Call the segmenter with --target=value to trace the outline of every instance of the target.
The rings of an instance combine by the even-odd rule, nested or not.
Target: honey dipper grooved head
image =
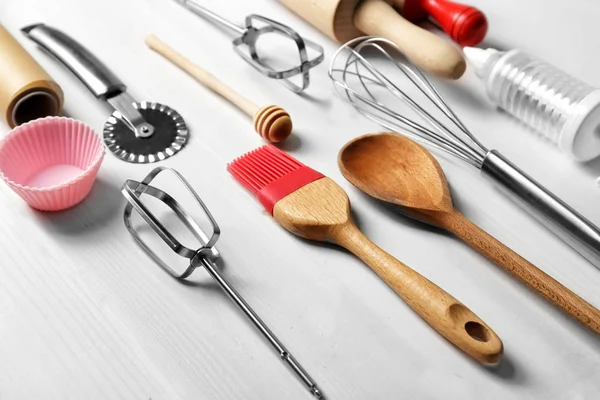
[[[292,132],[292,122],[288,113],[283,108],[272,105],[261,108],[257,111],[254,117],[254,127],[257,133],[264,139],[269,142],[274,143],[280,142],[286,139]]]

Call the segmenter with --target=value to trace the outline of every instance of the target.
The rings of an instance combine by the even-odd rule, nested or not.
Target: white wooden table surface
[[[18,33],[24,25],[43,21],[74,36],[113,69],[138,99],[160,101],[178,110],[190,125],[192,135],[187,149],[163,164],[180,170],[200,193],[223,229],[218,247],[225,259],[224,273],[332,399],[595,399],[600,397],[600,340],[454,238],[409,221],[373,203],[344,180],[336,166],[336,154],[343,144],[357,135],[380,130],[334,96],[325,71],[336,45],[273,0],[207,0],[204,4],[236,21],[254,12],[285,22],[326,47],[326,61],[313,71],[309,98],[298,97],[250,68],[230,49],[230,37],[168,0],[3,0],[0,4],[0,20],[65,89],[67,113],[100,129],[108,114],[73,76]],[[0,187],[0,399],[307,399],[311,397],[274,355],[269,346],[202,270],[195,273],[190,286],[179,283],[161,270],[137,247],[122,223],[123,198],[118,190],[126,178],[141,179],[152,166],[126,164],[107,154],[96,185],[86,202],[67,212],[48,214],[33,211],[4,185]],[[344,251],[303,241],[282,230],[224,169],[233,158],[262,144],[245,117],[145,47],[142,40],[149,32],[157,35],[259,103],[276,103],[291,111],[298,139],[285,146],[293,156],[330,176],[348,191],[361,229],[379,245],[451,293],[483,318],[503,339],[506,357],[498,369],[487,369],[471,361],[431,329],[362,263]],[[502,48],[520,47],[595,85],[600,86],[597,22],[600,3],[588,0],[557,1],[473,0],[490,18],[488,44]],[[466,123],[490,149],[495,147],[594,222],[600,224],[600,189],[594,185],[600,163],[576,164],[488,102],[474,75],[470,71],[458,82],[441,84],[440,89]],[[476,223],[592,303],[600,308],[600,271],[535,222],[479,176],[477,171],[452,159],[440,158],[460,209]]]

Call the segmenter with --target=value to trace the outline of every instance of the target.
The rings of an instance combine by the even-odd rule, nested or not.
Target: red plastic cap
[[[449,34],[454,41],[463,46],[474,46],[482,42],[486,35],[488,28],[488,23],[484,14],[477,9],[469,7],[457,16],[453,23],[451,31]]]
[[[474,46],[480,43],[484,38],[488,29],[488,23],[484,14],[479,10],[470,6],[446,0],[406,0],[402,9],[403,16],[410,21],[415,23],[420,22],[428,17],[432,18],[454,41],[463,46]]]

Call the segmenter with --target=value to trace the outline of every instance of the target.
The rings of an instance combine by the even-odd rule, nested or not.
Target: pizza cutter
[[[26,36],[35,42],[74,73],[99,100],[109,103],[115,111],[105,123],[103,131],[105,145],[120,159],[133,163],[150,163],[160,161],[172,156],[181,150],[188,140],[188,131],[185,121],[175,110],[165,105],[153,102],[138,102],[126,92],[127,87],[97,58],[79,43],[61,31],[43,24],[33,24],[22,29]]]

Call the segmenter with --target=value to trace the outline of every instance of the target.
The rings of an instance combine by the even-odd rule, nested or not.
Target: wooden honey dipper
[[[237,107],[253,119],[254,128],[261,137],[268,142],[275,143],[285,140],[292,133],[292,122],[288,113],[280,107],[274,105],[270,105],[262,107],[258,106],[219,80],[213,75],[190,61],[153,35],[149,35],[145,41],[148,47],[162,56],[184,71],[200,83],[221,96]]]
[[[399,0],[278,0],[283,4],[331,38],[340,42],[345,43],[355,38],[366,35],[383,37],[392,41],[417,65],[424,70],[437,76],[453,79],[458,79],[464,72],[466,68],[466,62],[460,51],[450,42],[410,22],[395,10],[392,6],[399,6]]]

